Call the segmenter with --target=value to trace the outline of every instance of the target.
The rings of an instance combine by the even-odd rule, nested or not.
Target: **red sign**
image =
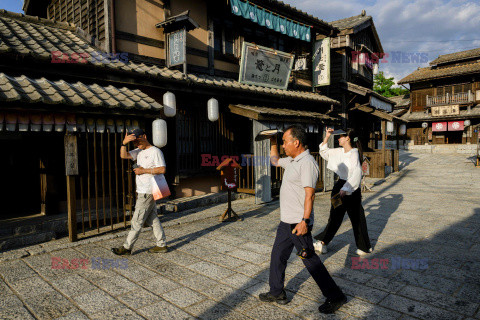
[[[435,132],[447,131],[447,122],[433,122],[432,125],[432,131]]]
[[[464,124],[463,120],[461,121],[452,121],[448,122],[448,131],[463,131],[464,129]]]
[[[230,158],[228,158],[220,164],[217,168],[217,170],[221,170],[221,177],[223,186],[227,188],[228,189],[234,189],[238,187],[239,183],[239,171],[241,167],[234,159]]]

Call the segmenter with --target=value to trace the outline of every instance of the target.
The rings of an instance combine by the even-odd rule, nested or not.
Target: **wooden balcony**
[[[426,100],[427,106],[449,105],[450,104],[463,104],[467,103],[474,102],[475,100],[474,94],[469,90],[468,92],[465,92],[453,94],[448,94],[436,96],[426,96]]]

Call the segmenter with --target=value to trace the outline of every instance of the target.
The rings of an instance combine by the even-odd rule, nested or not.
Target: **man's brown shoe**
[[[148,250],[151,253],[164,253],[168,252],[168,248],[167,246],[161,247],[156,246]]]
[[[111,250],[114,254],[119,255],[131,255],[131,250],[126,249],[124,246],[122,246],[118,248],[112,248]]]

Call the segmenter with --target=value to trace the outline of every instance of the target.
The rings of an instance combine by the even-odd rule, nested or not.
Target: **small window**
[[[231,29],[227,29],[224,31],[225,37],[225,42],[224,53],[227,54],[233,55],[234,53],[234,40],[235,40],[233,31]]]
[[[223,41],[222,30],[219,24],[214,24],[214,50],[218,52],[223,52]]]

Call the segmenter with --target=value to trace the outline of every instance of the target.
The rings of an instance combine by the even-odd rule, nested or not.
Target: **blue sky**
[[[335,0],[282,0],[325,21],[331,21],[357,15],[364,9],[373,19],[385,52],[391,54],[395,52],[426,54],[429,62],[439,55],[476,48],[480,47],[480,2],[475,0]],[[428,66],[428,63],[399,63],[386,59],[390,62],[380,64],[380,70],[385,72],[387,76],[393,76],[397,81],[409,74],[417,68]],[[21,12],[23,0],[0,0],[0,8],[16,12]]]
[[[23,0],[0,0],[0,9],[4,9],[8,11],[18,12],[22,12],[23,14],[22,8],[23,4]]]
[[[480,48],[480,0],[453,0],[449,1],[439,0],[282,0],[325,21],[332,21],[360,14],[363,8],[372,17],[381,42],[385,52],[391,56],[393,52],[414,53],[426,54],[429,61],[434,60],[439,55],[476,48]],[[419,67],[426,67],[429,63],[398,63],[388,59],[388,63],[380,63],[380,70],[389,76],[393,76],[397,81],[409,74]]]

